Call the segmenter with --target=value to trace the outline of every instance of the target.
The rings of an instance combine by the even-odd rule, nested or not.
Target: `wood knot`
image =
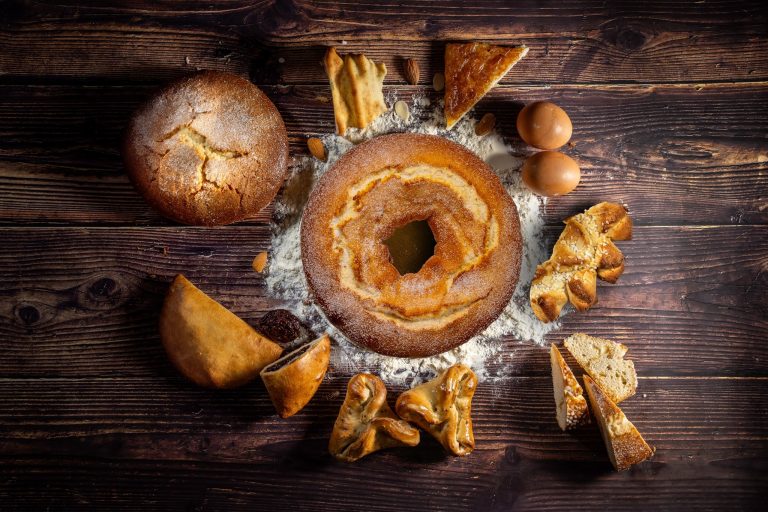
[[[127,297],[127,295],[124,284],[117,280],[102,274],[95,276],[78,288],[77,292],[77,303],[84,308],[94,310],[105,310],[120,306]]]
[[[41,316],[39,310],[35,307],[31,305],[25,305],[18,308],[16,313],[18,317],[24,324],[28,326],[37,323],[40,319]]]
[[[89,289],[89,294],[95,299],[99,299],[108,297],[112,295],[117,287],[116,283],[113,279],[109,278],[103,278],[98,280],[91,285]]]
[[[645,45],[647,39],[645,35],[633,29],[624,29],[617,34],[616,41],[616,45],[621,48],[628,51],[634,51],[639,49]]]

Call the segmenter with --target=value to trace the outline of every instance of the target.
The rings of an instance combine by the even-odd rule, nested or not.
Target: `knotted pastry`
[[[406,422],[398,418],[386,402],[386,387],[378,377],[363,372],[352,377],[347,386],[347,393],[336,420],[329,443],[329,451],[338,460],[353,462],[371,453],[381,449],[400,446],[416,446],[420,440],[419,431]]]
[[[530,289],[530,302],[534,312],[541,321],[546,323],[557,319],[563,307],[569,300],[578,311],[588,310],[597,300],[596,283],[597,278],[614,284],[624,271],[624,256],[611,240],[630,240],[632,233],[632,222],[623,206],[615,203],[604,202],[591,207],[583,213],[572,216],[565,221],[566,226],[555,245],[550,259],[538,266]]]
[[[286,355],[264,368],[260,374],[275,408],[282,418],[290,417],[302,409],[313,397],[320,385],[328,368],[330,352],[330,340],[327,334],[309,343],[304,345]]]
[[[434,437],[453,455],[461,456],[469,454],[474,448],[474,440],[471,417],[471,401],[477,386],[477,378],[470,368],[459,364],[451,367],[436,378],[401,394],[396,401],[396,412],[401,418],[415,423]]]
[[[362,54],[348,54],[341,58],[333,46],[327,50],[324,61],[325,70],[330,81],[337,133],[341,135],[345,134],[348,127],[364,129],[377,117],[387,110],[382,91],[384,78],[387,72],[386,67],[383,63],[376,64]]]

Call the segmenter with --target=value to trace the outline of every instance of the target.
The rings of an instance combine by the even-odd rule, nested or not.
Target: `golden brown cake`
[[[274,198],[285,177],[288,157],[288,142],[283,120],[274,105],[260,89],[247,80],[232,74],[208,71],[196,74],[174,82],[161,90],[133,114],[124,139],[123,154],[128,174],[137,189],[149,204],[165,216],[184,224],[207,225],[228,224],[256,214]]]
[[[305,208],[301,231],[301,250],[305,273],[313,294],[330,321],[352,340],[382,354],[404,357],[423,357],[443,352],[460,345],[489,325],[500,313],[513,295],[519,273],[521,254],[521,239],[516,207],[492,170],[479,158],[461,146],[440,137],[415,134],[393,134],[376,138],[351,149],[319,180]],[[426,219],[436,241],[433,254],[416,273],[400,274],[393,264],[386,241],[401,226]]]

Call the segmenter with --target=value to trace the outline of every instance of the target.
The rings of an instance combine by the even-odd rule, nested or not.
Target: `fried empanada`
[[[244,384],[255,378],[264,367],[277,359],[283,351],[280,346],[261,335],[233,313],[198,289],[182,275],[178,275],[171,284],[164,301],[159,323],[161,340],[170,360],[179,371],[198,385],[214,388],[233,388]]]
[[[321,384],[328,367],[330,355],[330,340],[327,334],[309,343],[304,345],[265,367],[260,374],[273,404],[279,415],[283,418],[289,417],[301,410],[312,398]]]

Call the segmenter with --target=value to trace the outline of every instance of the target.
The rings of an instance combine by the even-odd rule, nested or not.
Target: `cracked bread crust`
[[[231,223],[256,214],[273,199],[285,178],[288,156],[288,142],[284,123],[277,109],[260,89],[247,80],[229,73],[206,71],[175,81],[159,91],[134,113],[124,137],[123,154],[128,174],[134,185],[148,203],[166,217],[185,224],[202,225],[218,225]]]
[[[314,297],[331,322],[353,341],[382,354],[401,357],[426,357],[457,347],[489,325],[509,302],[517,283],[521,257],[521,237],[516,208],[495,174],[484,162],[462,147],[441,137],[412,134],[393,134],[375,138],[349,151],[322,177],[311,194],[302,218],[301,249],[305,274]],[[393,265],[384,241],[399,227],[417,220],[426,220],[436,239],[434,253],[418,272],[401,275]]]

